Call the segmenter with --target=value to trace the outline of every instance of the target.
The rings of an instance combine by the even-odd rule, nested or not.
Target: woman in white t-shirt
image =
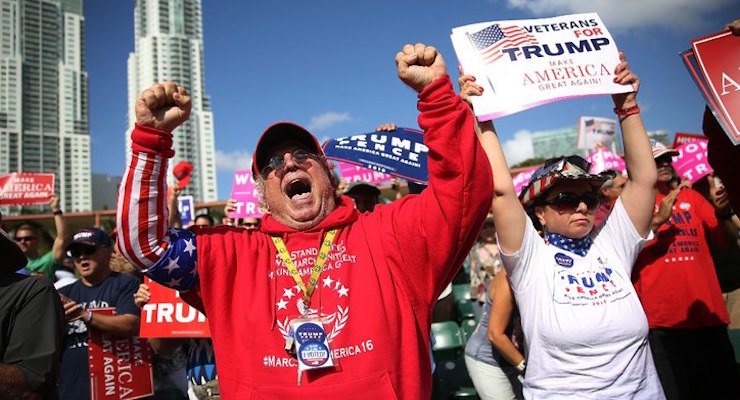
[[[597,232],[593,229],[594,211],[598,204],[597,190],[610,174],[589,175],[590,164],[580,157],[574,156],[551,160],[538,170],[522,192],[521,200],[517,196],[501,145],[490,121],[479,123],[478,134],[490,160],[495,184],[492,207],[502,259],[521,314],[527,358],[524,386],[524,398],[611,399],[665,399],[654,365],[647,340],[648,327],[646,317],[630,280],[631,269],[639,251],[652,236],[649,228],[654,206],[653,188],[657,175],[650,144],[641,119],[636,101],[639,79],[630,70],[621,52],[620,59],[614,71],[613,82],[634,87],[632,92],[612,95],[624,138],[625,158],[629,180],[604,225]],[[473,77],[465,75],[460,78],[461,90],[464,98],[483,93]],[[533,221],[542,227],[544,238],[539,236]],[[528,218],[524,206],[533,218]]]

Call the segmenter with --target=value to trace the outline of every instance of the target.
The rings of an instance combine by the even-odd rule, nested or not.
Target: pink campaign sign
[[[531,177],[538,167],[536,166],[525,170],[521,172],[512,178],[515,188],[517,195],[519,195],[524,187],[529,181]]]
[[[696,140],[679,146],[675,149],[679,152],[679,156],[674,156],[672,165],[678,175],[683,179],[688,179],[693,183],[713,172],[712,168],[709,164],[707,158],[707,146],[708,140]]]
[[[349,163],[341,162],[337,161],[339,165],[341,178],[349,184],[359,181],[362,181],[372,185],[391,180],[392,176],[391,175],[375,171]]]
[[[232,199],[236,200],[236,211],[229,214],[229,218],[261,218],[263,214],[258,210],[258,192],[250,170],[238,170],[234,172],[234,177],[231,196]]]
[[[604,171],[610,170],[614,170],[622,173],[626,173],[626,165],[623,159],[609,150],[604,148],[594,151],[585,159],[591,163],[591,168],[589,172],[593,174],[597,174]]]

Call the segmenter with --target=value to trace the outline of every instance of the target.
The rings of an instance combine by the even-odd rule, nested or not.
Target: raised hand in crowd
[[[182,228],[182,222],[179,211],[178,202],[179,196],[183,190],[178,186],[176,185],[171,187],[168,193],[168,208],[169,212],[168,217],[168,226],[178,228]]]
[[[376,127],[376,132],[385,131],[392,131],[397,129],[397,125],[393,123],[384,123],[386,124],[382,124]]]
[[[236,205],[237,201],[235,199],[229,198],[226,203],[224,208],[224,212],[227,216],[231,213],[236,211]]]
[[[52,250],[53,256],[55,260],[60,261],[65,258],[65,247],[67,243],[68,235],[66,223],[64,219],[62,211],[59,205],[59,197],[55,194],[53,194],[50,199],[49,205],[54,216],[56,235],[53,243]],[[54,276],[49,276],[49,279],[54,279]]]
[[[171,132],[189,118],[191,110],[191,99],[187,91],[182,87],[177,85],[173,82],[164,82],[166,83],[156,84],[144,91],[136,101],[135,106],[135,111],[137,122],[140,125],[166,131]]]
[[[723,185],[717,184],[715,176],[711,173],[707,178],[709,185],[709,194],[710,200],[718,214],[726,213],[730,211],[730,203],[728,194]]]
[[[439,78],[443,77],[446,73],[446,65],[441,54],[434,47],[425,45],[421,43],[413,45],[407,44],[403,47],[402,51],[398,52],[395,58],[399,78],[407,85],[417,92],[420,92],[434,81]]]
[[[148,284],[141,283],[137,291],[134,295],[134,302],[137,307],[141,308],[150,301],[151,297],[149,290]]]
[[[655,232],[661,226],[670,218],[673,207],[680,191],[690,186],[690,181],[685,179],[674,189],[662,199],[659,209],[652,218],[650,229]]]
[[[740,36],[740,18],[738,18],[731,22],[726,25],[725,29],[729,29],[735,36]]]

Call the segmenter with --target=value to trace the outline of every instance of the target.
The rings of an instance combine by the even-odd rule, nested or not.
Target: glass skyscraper
[[[217,200],[215,153],[213,116],[210,105],[210,97],[205,93],[201,4],[200,0],[136,0],[134,13],[135,23],[135,51],[128,56],[128,96],[129,101],[128,128],[126,133],[127,149],[130,149],[130,134],[135,122],[135,101],[141,92],[157,82],[173,81],[187,89],[192,99],[192,110],[189,120],[173,132],[174,138],[175,157],[170,161],[168,179],[172,179],[171,170],[181,160],[191,162],[194,166],[190,183],[184,194],[193,195],[196,202],[208,202]]]
[[[89,211],[92,205],[91,186],[90,139],[88,125],[88,80],[84,65],[84,21],[82,0],[0,0],[0,174],[12,172],[40,172],[56,174],[56,189],[61,199],[61,207],[66,211]]]

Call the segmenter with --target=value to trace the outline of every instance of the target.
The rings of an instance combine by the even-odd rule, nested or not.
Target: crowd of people
[[[283,398],[299,395],[358,399],[424,399],[439,395],[434,384],[431,325],[463,263],[469,263],[470,296],[478,325],[465,344],[464,363],[480,399],[560,398],[621,399],[740,399],[740,381],[727,328],[732,321],[715,269],[713,253],[724,250],[737,267],[739,221],[730,204],[734,202],[718,177],[709,175],[705,185],[677,181],[670,162],[675,150],[648,140],[637,99],[640,82],[621,52],[613,80],[634,90],[612,96],[624,140],[626,173],[590,173],[590,164],[577,154],[548,160],[518,195],[493,123],[474,119],[471,98],[484,92],[472,75],[460,75],[456,94],[442,55],[430,45],[405,45],[395,58],[399,78],[418,94],[419,123],[429,150],[427,186],[415,194],[401,195],[399,180],[394,179],[391,199],[381,199],[380,189],[364,182],[342,185],[314,134],[287,121],[268,126],[257,141],[251,167],[266,215],[260,219],[235,219],[219,225],[209,214],[198,215],[190,226],[183,226],[176,208],[180,188],[167,188],[165,175],[173,150],[173,131],[188,119],[191,106],[187,89],[170,82],[153,85],[137,98],[130,159],[120,187],[115,231],[90,226],[69,235],[56,197],[50,203],[57,231],[50,253],[39,254],[40,230],[28,222],[1,231],[2,271],[0,295],[0,398],[90,398],[87,339],[90,331],[126,338],[139,336],[141,310],[152,298],[143,276],[180,292],[182,299],[207,316],[212,338],[151,338],[156,399]],[[116,315],[98,314],[94,309],[111,307]],[[224,213],[234,211],[235,202],[228,200]],[[393,131],[396,125],[384,124],[376,129]]]

